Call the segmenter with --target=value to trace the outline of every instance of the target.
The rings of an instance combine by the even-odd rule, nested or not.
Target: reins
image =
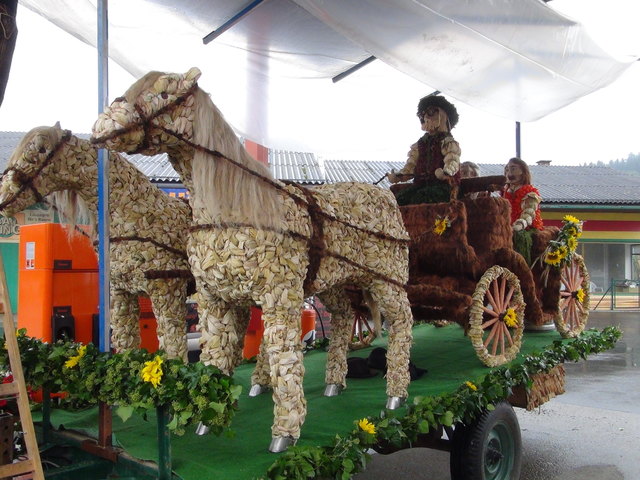
[[[398,238],[383,232],[373,231],[348,222],[322,210],[317,203],[312,190],[299,184],[290,184],[302,192],[302,196],[297,195],[287,189],[283,183],[274,180],[228,157],[221,152],[195,143],[181,134],[156,123],[157,117],[175,108],[184,102],[198,87],[197,82],[174,101],[166,105],[150,116],[147,116],[140,106],[134,101],[134,107],[140,119],[140,123],[135,123],[97,139],[91,139],[92,143],[105,143],[110,140],[141,126],[144,132],[144,140],[138,147],[137,152],[149,148],[149,128],[156,128],[177,139],[195,150],[226,161],[263,182],[292,199],[296,205],[307,210],[310,218],[312,233],[309,237],[293,231],[271,227],[260,227],[260,229],[290,236],[301,240],[307,243],[309,251],[309,264],[303,288],[306,293],[311,291],[311,286],[315,280],[319,269],[321,260],[325,256],[336,258],[388,283],[404,288],[404,284],[384,274],[377,272],[342,255],[327,249],[324,237],[323,219],[339,223],[347,227],[382,240],[408,245],[412,239]],[[236,228],[256,228],[256,226],[248,223],[229,222],[219,222],[212,224],[200,224],[191,226],[189,231],[194,232],[202,230]],[[125,100],[127,98],[120,97],[113,102]]]

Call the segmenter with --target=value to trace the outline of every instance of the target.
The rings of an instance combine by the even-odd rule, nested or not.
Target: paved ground
[[[566,393],[548,402],[535,411],[516,410],[522,432],[523,452],[523,464],[520,480],[640,480],[640,457],[637,452],[640,440],[640,312],[597,312],[590,314],[588,327],[602,328],[608,325],[619,325],[624,334],[614,350],[590,357],[587,361],[566,364]],[[408,479],[450,480],[448,452],[423,449],[411,449],[387,456],[376,455],[366,471],[354,477],[359,480]]]

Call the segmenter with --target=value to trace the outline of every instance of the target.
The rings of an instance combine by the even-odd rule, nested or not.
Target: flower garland
[[[172,418],[168,426],[175,434],[182,435],[186,426],[202,422],[216,434],[220,434],[228,428],[237,408],[237,403],[242,387],[235,384],[232,378],[222,374],[217,368],[199,363],[185,364],[179,359],[168,359],[164,352],[149,353],[145,350],[132,350],[119,353],[99,352],[94,345],[60,341],[52,344],[27,336],[24,328],[16,334],[26,383],[34,389],[45,388],[52,392],[67,392],[70,397],[91,404],[103,402],[109,405],[118,405],[115,412],[125,421],[135,412],[143,415],[160,406],[167,406]],[[0,341],[0,369],[9,371],[10,365],[3,337]]]
[[[397,411],[386,410],[378,417],[369,417],[354,422],[356,429],[344,436],[337,435],[330,446],[295,446],[288,449],[269,468],[264,478],[299,480],[311,478],[349,478],[364,469],[371,456],[366,452],[370,449],[388,452],[410,447],[417,442],[419,436],[441,426],[449,427],[457,423],[469,424],[483,411],[493,409],[495,404],[509,397],[513,388],[519,385],[531,388],[534,374],[549,371],[563,362],[584,360],[589,355],[611,349],[623,333],[617,327],[608,327],[600,331],[593,329],[583,332],[581,336],[570,341],[556,341],[542,353],[525,356],[521,364],[493,369],[479,383],[465,382],[454,392],[435,396],[414,398],[412,405],[408,405],[403,417],[396,417]]]
[[[541,257],[544,264],[559,268],[570,263],[577,248],[578,240],[582,234],[582,228],[583,222],[574,216],[566,214],[563,218],[563,225],[555,240],[551,240]]]

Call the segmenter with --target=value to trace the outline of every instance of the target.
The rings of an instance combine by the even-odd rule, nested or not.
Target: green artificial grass
[[[175,472],[185,480],[200,480],[204,478],[245,479],[261,478],[279,455],[268,452],[273,405],[270,393],[251,398],[247,396],[253,364],[238,367],[234,375],[236,382],[244,387],[239,403],[239,411],[234,418],[231,427],[236,436],[196,436],[192,427],[184,436],[171,436],[172,466]],[[367,379],[347,379],[349,387],[336,397],[323,397],[326,353],[322,351],[310,351],[305,356],[305,370],[304,388],[308,406],[308,413],[298,445],[328,445],[336,434],[346,434],[354,428],[354,421],[370,415],[378,415],[386,403],[385,382],[381,374]],[[458,325],[450,325],[439,329],[430,325],[419,325],[414,328],[414,345],[411,352],[411,360],[419,367],[428,369],[428,373],[410,384],[409,397],[436,395],[452,391],[467,380],[477,382],[489,371],[477,358],[470,342]],[[114,414],[113,427],[116,443],[136,458],[158,461],[156,418],[151,416],[146,420],[135,416],[123,423]],[[97,408],[74,413],[57,410],[52,411],[52,423],[57,429],[61,424],[67,429],[79,429],[96,436],[97,428]],[[513,363],[518,363],[522,355],[541,351],[561,336],[555,331],[524,333],[521,355]],[[387,347],[387,337],[375,340],[371,347],[351,353],[350,356],[366,357],[375,346]]]

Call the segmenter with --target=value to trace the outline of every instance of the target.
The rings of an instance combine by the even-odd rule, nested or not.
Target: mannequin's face
[[[460,174],[461,178],[469,178],[476,177],[478,176],[476,170],[469,165],[461,165],[460,168]]]
[[[519,186],[523,185],[524,179],[524,172],[521,166],[515,163],[510,162],[506,165],[504,170],[504,174],[507,178],[507,182],[512,186]]]
[[[420,119],[421,121],[421,127],[423,131],[431,133],[448,131],[448,118],[444,110],[437,107],[428,107],[426,111]]]

